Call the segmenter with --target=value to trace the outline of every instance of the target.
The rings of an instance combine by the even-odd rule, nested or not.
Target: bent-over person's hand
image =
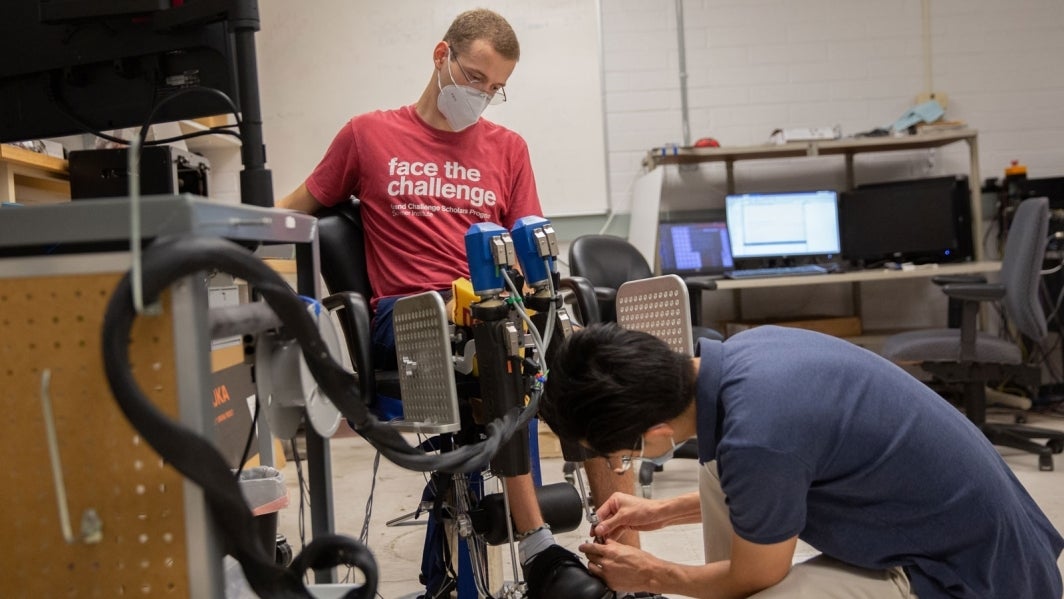
[[[593,531],[594,536],[614,540],[628,530],[643,531],[658,530],[670,524],[670,519],[661,515],[661,509],[662,501],[643,498],[620,492],[616,492],[600,506],[596,512],[600,522]]]
[[[666,562],[642,550],[608,539],[604,544],[594,543],[581,544],[578,549],[588,558],[588,571],[603,579],[611,589],[642,589],[661,575],[665,570]]]

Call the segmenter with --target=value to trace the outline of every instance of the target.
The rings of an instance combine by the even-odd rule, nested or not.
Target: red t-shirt
[[[331,206],[355,196],[361,200],[361,213],[365,226],[367,267],[376,298],[409,294],[449,288],[454,279],[469,276],[464,241],[465,233],[474,222],[494,222],[509,230],[520,217],[542,214],[525,141],[517,133],[483,119],[461,132],[439,131],[423,121],[411,105],[395,110],[373,112],[354,117],[338,133],[322,160],[306,181],[307,189],[322,205]]]

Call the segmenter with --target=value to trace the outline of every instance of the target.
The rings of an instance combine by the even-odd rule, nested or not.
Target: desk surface
[[[910,270],[900,270],[880,269],[856,271],[829,274],[755,278],[738,280],[732,279],[721,279],[716,281],[718,290],[732,290],[817,285],[841,283],[858,283],[918,278],[928,278],[940,275],[972,274],[997,272],[1001,266],[1000,261],[979,261],[932,265],[922,265]]]

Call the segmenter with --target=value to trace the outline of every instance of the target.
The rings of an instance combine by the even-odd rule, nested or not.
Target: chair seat
[[[899,362],[910,361],[959,361],[960,341],[960,329],[933,329],[902,333],[889,337],[881,350],[881,354],[890,360]],[[1020,348],[1015,344],[986,333],[978,332],[976,340],[976,362],[1005,364],[1019,364],[1023,361]]]

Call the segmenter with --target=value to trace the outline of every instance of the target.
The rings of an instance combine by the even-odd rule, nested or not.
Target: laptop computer
[[[692,222],[666,222],[659,225],[658,243],[659,265],[662,274],[676,274],[682,277],[722,275],[734,269],[726,221],[701,220]]]

